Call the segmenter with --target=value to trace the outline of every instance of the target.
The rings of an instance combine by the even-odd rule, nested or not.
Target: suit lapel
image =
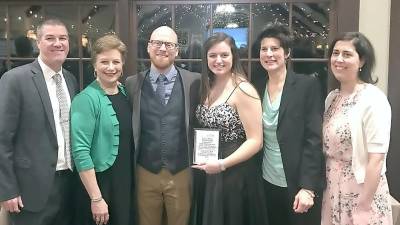
[[[35,85],[38,91],[40,97],[51,128],[55,136],[56,136],[56,131],[54,118],[53,111],[48,91],[46,83],[44,77],[43,73],[37,60],[37,58],[32,64],[32,69],[31,71],[33,75],[32,78]]]
[[[282,93],[281,101],[279,109],[278,123],[278,127],[276,128],[279,128],[280,122],[283,118],[286,110],[288,106],[290,99],[294,99],[290,96],[294,93],[295,83],[295,79],[294,74],[290,71],[288,71],[287,74],[285,81],[285,82]]]
[[[133,80],[133,88],[131,96],[132,96],[132,121],[133,131],[135,142],[135,146],[137,150],[139,148],[140,132],[141,127],[140,126],[140,116],[141,118],[140,111],[141,91],[141,90],[147,71],[146,72],[142,72],[138,74],[133,78],[137,81]],[[139,153],[135,150],[135,154]]]
[[[183,85],[184,99],[185,123],[186,131],[188,131],[189,123],[189,119],[190,103],[190,99],[191,99],[189,95],[190,91],[190,83],[188,79],[188,76],[184,73],[186,73],[186,71],[178,69],[179,73],[178,73],[181,77]],[[187,134],[189,133],[187,132],[186,132]]]

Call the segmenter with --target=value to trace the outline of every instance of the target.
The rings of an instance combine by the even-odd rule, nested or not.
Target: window
[[[278,21],[289,26],[295,37],[295,47],[292,52],[292,59],[289,66],[297,72],[317,75],[326,81],[327,71],[325,67],[327,46],[327,41],[332,34],[330,18],[333,14],[331,8],[334,1],[330,0],[301,0],[296,2],[285,0],[270,1],[262,0],[243,1],[237,0],[230,2],[221,0],[209,1],[152,0],[128,1],[132,9],[127,16],[121,13],[118,0],[111,0],[91,1],[87,0],[72,1],[43,1],[39,0],[32,4],[27,1],[10,1],[0,4],[0,75],[6,71],[16,66],[33,61],[38,55],[35,31],[37,25],[44,19],[54,17],[60,18],[68,27],[70,34],[70,52],[64,66],[76,76],[82,89],[94,79],[92,66],[90,60],[90,47],[94,40],[107,33],[129,33],[132,40],[122,39],[129,47],[127,65],[124,74],[130,75],[148,68],[150,64],[149,57],[147,53],[147,45],[151,32],[156,28],[162,25],[168,25],[175,29],[179,40],[179,56],[175,64],[191,71],[201,72],[202,44],[214,32],[225,32],[233,36],[240,50],[241,62],[249,76],[258,71],[258,53],[254,41],[265,25],[271,21]],[[134,28],[127,28],[125,24],[134,24]],[[127,18],[133,21],[127,22]],[[25,46],[20,48],[15,46]]]
[[[106,2],[99,4],[80,2],[70,3],[66,2],[57,4],[38,3],[34,5],[25,4],[0,4],[0,74],[2,75],[4,72],[17,66],[32,62],[39,54],[36,43],[36,29],[39,24],[47,18],[59,18],[66,24],[70,37],[69,41],[70,49],[67,59],[63,66],[65,68],[74,74],[79,82],[81,88],[85,87],[94,79],[93,74],[93,70],[90,61],[90,46],[93,41],[106,33],[115,32],[116,15],[115,8],[115,3],[111,2]]]
[[[245,1],[233,4],[226,3],[227,1],[217,1],[210,3],[203,1],[195,1],[204,3],[188,4],[188,0],[181,3],[174,1],[169,5],[167,1],[163,1],[163,5],[159,5],[159,1],[140,1],[136,2],[137,18],[138,40],[136,44],[138,48],[137,72],[147,69],[150,63],[147,51],[147,42],[152,31],[160,25],[167,25],[173,27],[178,35],[180,50],[176,65],[194,72],[201,72],[202,43],[214,32],[224,32],[232,36],[235,40],[240,52],[242,64],[249,76],[254,73],[263,71],[258,62],[258,47],[255,41],[257,37],[267,23],[277,21],[288,25],[295,39],[291,62],[289,67],[299,73],[314,75],[320,78],[322,85],[326,87],[327,68],[326,63],[327,40],[330,33],[330,13],[331,1],[324,1],[312,1],[293,3],[283,1],[279,3],[266,3],[262,0],[258,3],[249,3]]]

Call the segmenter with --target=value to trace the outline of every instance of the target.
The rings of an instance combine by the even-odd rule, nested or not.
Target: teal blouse
[[[72,153],[73,159],[78,172],[93,169],[97,172],[101,172],[106,170],[112,166],[118,154],[119,140],[119,122],[117,118],[111,102],[104,91],[99,85],[97,81],[93,81],[90,85],[77,95],[74,98],[71,104],[71,131]],[[126,96],[125,88],[119,84],[119,91]]]
[[[287,187],[286,179],[279,145],[276,134],[278,122],[280,102],[281,102],[281,92],[274,102],[270,102],[268,91],[266,89],[263,104],[263,137],[264,141],[263,148],[263,161],[262,166],[263,178],[272,184],[282,187]]]

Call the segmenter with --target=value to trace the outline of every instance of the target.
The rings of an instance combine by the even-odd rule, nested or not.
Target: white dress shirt
[[[64,138],[62,133],[62,129],[60,123],[60,112],[58,99],[56,93],[56,83],[53,77],[57,73],[61,75],[62,81],[62,86],[66,94],[68,107],[70,107],[71,102],[69,92],[61,69],[60,71],[54,71],[43,62],[39,56],[38,61],[42,70],[45,80],[51,103],[55,125],[57,138],[58,148],[58,158],[56,168],[56,170],[63,170],[68,169],[64,154]]]

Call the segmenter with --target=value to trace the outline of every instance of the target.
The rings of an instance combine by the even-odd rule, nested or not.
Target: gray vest
[[[184,100],[182,80],[179,73],[178,74],[171,95],[166,105],[162,105],[158,97],[153,90],[149,79],[149,75],[147,74],[142,86],[140,106],[141,124],[141,138],[139,150],[138,163],[147,170],[153,173],[159,173],[162,168],[167,168],[173,175],[189,166],[185,125]]]

